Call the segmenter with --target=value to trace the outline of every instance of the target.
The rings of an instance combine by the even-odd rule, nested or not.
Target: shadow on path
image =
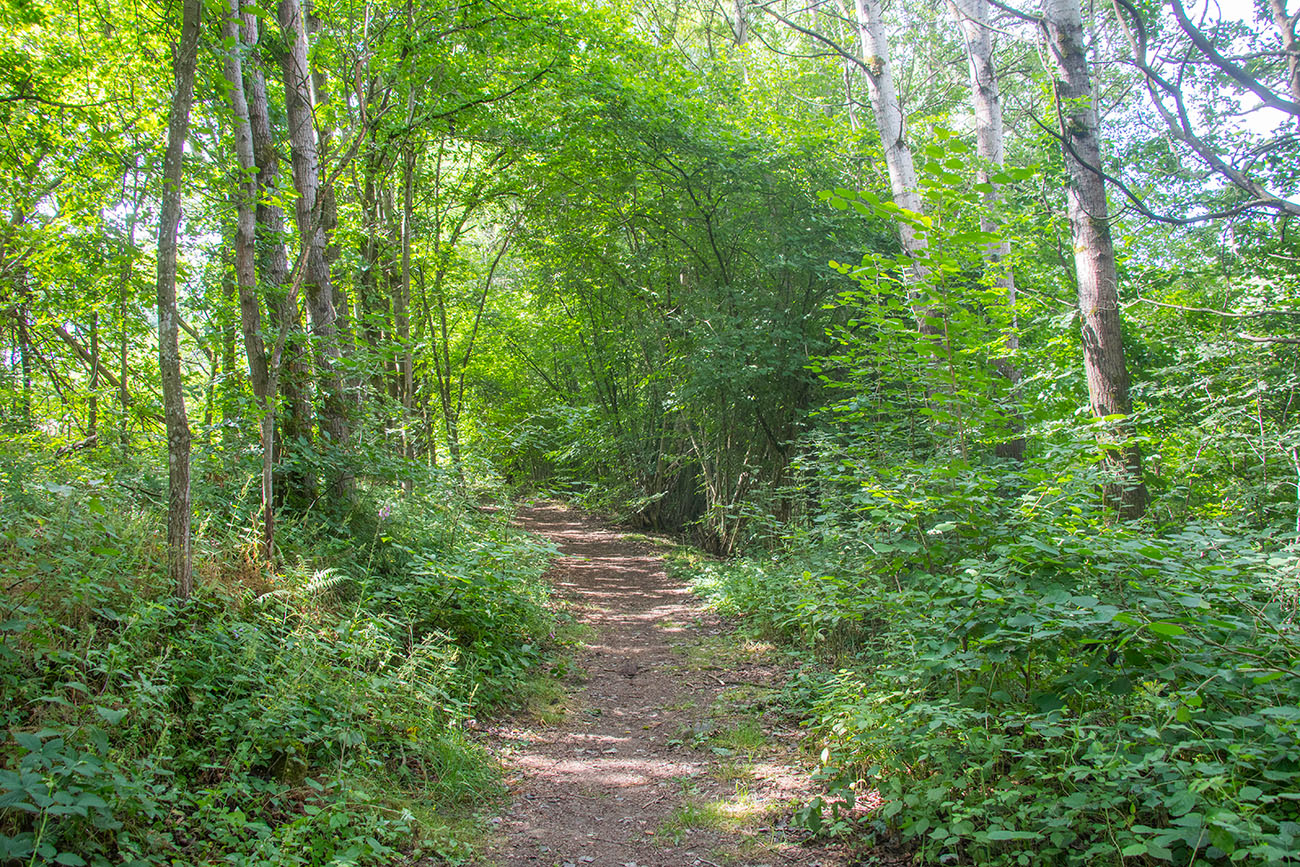
[[[552,728],[522,717],[490,728],[490,744],[507,769],[513,801],[496,823],[499,833],[488,863],[508,867],[706,867],[710,865],[841,867],[849,862],[838,850],[799,845],[805,835],[787,826],[791,807],[809,794],[796,730],[760,716],[742,724],[744,750],[717,746],[741,738],[724,727],[733,721],[724,710],[737,694],[758,695],[781,676],[757,655],[746,655],[724,624],[683,586],[669,578],[652,542],[625,538],[564,507],[544,503],[520,510],[517,523],[554,541],[562,553],[549,574],[559,594],[593,633],[579,657],[581,685],[565,718]]]

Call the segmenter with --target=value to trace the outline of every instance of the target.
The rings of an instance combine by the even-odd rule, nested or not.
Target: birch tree
[[[980,224],[983,233],[997,234],[1002,228],[997,212],[1002,200],[1001,192],[988,168],[1002,168],[1005,164],[1005,141],[1001,95],[994,61],[988,0],[949,0],[961,29],[968,60],[972,109],[975,122],[976,153],[981,162],[976,172],[977,183],[985,186]],[[1010,240],[1003,237],[984,245],[984,259],[992,275],[994,285],[1002,291],[1011,310],[1010,324],[1004,336],[1007,354],[995,360],[997,371],[1014,387],[1021,379],[1021,372],[1013,360],[1020,343],[1015,313],[1016,291],[1014,276],[1007,260],[1010,254]],[[997,455],[1018,460],[1023,459],[1025,443],[1023,436],[1015,436],[996,445]]]
[[[249,104],[245,90],[242,61],[244,29],[241,24],[239,0],[230,0],[223,25],[223,38],[229,48],[224,65],[234,123],[234,141],[240,180],[237,202],[237,219],[234,248],[234,266],[240,313],[240,323],[253,391],[262,413],[261,434],[263,452],[262,497],[262,557],[270,564],[274,555],[274,489],[273,472],[275,449],[274,420],[274,396],[271,392],[267,353],[261,330],[260,302],[257,291],[256,255],[257,202],[261,197]]]
[[[894,82],[888,41],[879,0],[853,0],[863,68],[866,73],[870,100],[888,174],[894,203],[900,207],[916,214],[924,214],[911,147],[906,135],[906,121]],[[900,239],[904,250],[914,261],[914,282],[923,282],[927,276],[926,269],[917,260],[923,257],[929,240],[907,221],[899,221]],[[927,326],[922,322],[923,332]]]

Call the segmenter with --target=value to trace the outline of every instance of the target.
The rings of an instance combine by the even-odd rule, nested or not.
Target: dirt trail
[[[490,742],[507,769],[514,802],[494,821],[500,833],[485,862],[502,867],[703,867],[778,865],[842,867],[850,860],[837,850],[800,845],[806,835],[787,826],[793,805],[809,795],[805,784],[807,757],[798,750],[799,732],[775,712],[780,675],[770,648],[739,640],[684,587],[669,578],[651,540],[625,538],[561,506],[541,505],[521,510],[518,523],[555,541],[563,553],[550,572],[556,587],[591,633],[581,654],[565,713],[548,726],[525,714],[489,729]]]

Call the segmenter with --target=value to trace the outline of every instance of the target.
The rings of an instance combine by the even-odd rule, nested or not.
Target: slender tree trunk
[[[375,299],[378,293],[381,253],[381,225],[386,227],[391,235],[396,235],[397,229],[386,220],[380,199],[380,186],[377,181],[380,168],[379,149],[373,128],[369,131],[361,193],[360,209],[364,216],[363,240],[358,251],[363,263],[357,289],[358,314],[355,319],[357,332],[373,353],[382,354],[382,340],[376,329],[374,311]],[[387,360],[371,367],[370,382],[375,399],[381,401],[386,391]],[[374,89],[373,81],[370,86],[371,94]]]
[[[338,223],[338,210],[334,184],[327,179],[325,169],[329,164],[335,131],[326,123],[317,128],[318,202],[317,210],[324,235],[324,259],[330,269],[340,256],[340,249],[334,238]],[[343,283],[331,280],[331,298],[335,313],[335,328],[340,359],[354,360],[358,353],[355,316]],[[310,71],[314,118],[329,118],[332,101],[329,76],[320,66],[312,64]],[[364,378],[361,364],[348,364],[354,372],[344,382],[345,391],[341,398],[346,406],[349,397],[359,410],[364,402]],[[306,18],[308,40],[313,38],[324,28],[320,18],[316,13],[316,0],[301,0]]]
[[[972,103],[975,119],[976,153],[983,162],[976,171],[977,182],[989,185],[983,196],[985,208],[980,219],[981,231],[997,234],[1002,227],[996,215],[1002,199],[999,185],[992,181],[987,166],[1002,167],[1005,163],[1004,130],[1000,91],[993,57],[988,0],[950,0],[963,35],[968,55]],[[1010,311],[1010,320],[1004,336],[1007,354],[993,360],[996,370],[1010,385],[1013,391],[1023,376],[1013,360],[1019,346],[1015,280],[1009,264],[1010,242],[1006,238],[985,245],[983,253],[986,264],[993,276],[995,286],[1002,290]],[[1025,444],[1022,419],[1014,412],[1010,421],[1012,437],[995,444],[995,452],[998,456],[1023,461]]]
[[[192,592],[190,461],[190,435],[184,399],[179,347],[179,318],[176,295],[176,278],[184,147],[188,132],[196,66],[202,9],[201,0],[183,0],[180,44],[176,50],[174,68],[175,88],[168,125],[168,142],[164,160],[158,240],[157,290],[159,359],[168,444],[169,488],[168,528],[168,573],[177,597],[188,600]]]
[[[858,116],[858,104],[853,90],[854,66],[850,61],[844,60],[842,72],[846,107],[850,123],[851,130],[856,133],[861,125]]]
[[[889,177],[894,204],[918,214],[923,212],[911,148],[906,136],[905,119],[893,80],[889,48],[879,0],[854,0],[862,59],[867,71],[870,99]],[[922,254],[928,247],[928,239],[908,223],[899,222],[900,239],[905,252],[910,256]],[[926,273],[917,273],[917,281],[924,280]]]
[[[32,372],[31,359],[32,351],[29,322],[30,294],[29,276],[22,256],[16,256],[11,262],[5,263],[8,256],[4,243],[4,237],[0,234],[0,265],[7,265],[6,270],[12,270],[14,276],[13,281],[16,292],[16,302],[11,309],[14,317],[14,329],[21,373],[21,395],[18,408],[26,429],[30,431],[32,420]],[[16,206],[10,221],[11,230],[23,226],[26,216],[21,206]]]
[[[120,252],[121,260],[118,290],[118,315],[120,331],[118,353],[118,398],[121,416],[119,428],[119,442],[123,459],[127,457],[130,446],[129,427],[131,398],[128,389],[129,307],[129,299],[134,277],[135,238],[139,213],[143,200],[145,184],[141,184],[127,220],[126,233],[121,241]]]
[[[1128,374],[1125,361],[1118,302],[1118,279],[1104,181],[1088,166],[1100,166],[1099,125],[1085,53],[1080,0],[1045,0],[1043,24],[1047,38],[1047,46],[1056,75],[1055,94],[1060,114],[1065,166],[1068,174],[1067,205],[1075,255],[1085,371],[1093,414],[1108,427],[1107,459],[1117,479],[1105,486],[1105,497],[1123,519],[1142,517],[1147,505],[1147,490],[1143,481],[1141,452],[1131,441],[1133,431]]]
[[[869,95],[890,181],[893,203],[916,215],[924,215],[924,205],[920,197],[911,146],[906,136],[906,121],[893,80],[889,47],[879,0],[853,0],[863,63],[866,67]],[[925,290],[930,278],[930,270],[926,262],[929,244],[927,236],[907,220],[898,220],[901,245],[912,261],[909,278],[911,301],[921,334],[940,341],[943,332],[942,313],[931,306]]]
[[[447,311],[441,285],[441,274],[434,280],[437,288],[437,305],[439,317],[439,333],[442,344],[434,350],[435,369],[438,379],[438,391],[443,420],[448,455],[459,480],[464,482],[459,437],[459,420],[452,394],[452,381],[453,373],[449,343],[449,333]]]
[[[1268,0],[1269,11],[1281,42],[1280,48],[1287,58],[1288,81],[1291,100],[1300,104],[1300,42],[1297,38],[1296,29],[1300,13],[1288,14],[1286,0]],[[1300,127],[1300,117],[1296,117],[1296,123]]]
[[[231,235],[231,243],[222,254],[222,303],[214,318],[219,329],[219,345],[213,347],[209,354],[213,362],[215,404],[220,413],[219,440],[227,443],[232,436],[231,423],[236,421],[242,388],[243,370],[236,362],[236,339],[239,328],[236,324],[235,317],[238,306],[238,277],[234,270],[235,242]],[[238,216],[234,230],[238,231]]]
[[[235,125],[235,149],[241,177],[238,196],[235,242],[235,273],[239,302],[241,331],[249,366],[252,388],[262,414],[260,425],[263,451],[262,496],[262,559],[271,564],[274,558],[274,424],[266,421],[274,418],[273,401],[270,394],[268,363],[261,328],[259,299],[257,293],[256,254],[257,206],[259,197],[258,169],[254,148],[252,127],[242,68],[242,31],[240,17],[240,0],[230,0],[223,26],[223,38],[229,47],[224,66]]]
[[[88,439],[97,440],[98,436],[98,401],[97,390],[99,386],[101,361],[100,341],[99,314],[96,310],[91,313],[90,335],[91,343],[92,367],[89,385],[88,406]]]
[[[422,393],[419,402],[424,424],[425,443],[427,451],[428,467],[432,470],[437,464],[437,441],[435,427],[435,415],[430,411],[436,390],[436,383],[433,373],[429,371],[426,362]],[[413,269],[413,276],[418,283],[423,319],[423,341],[433,342],[434,338],[432,318],[428,302],[428,294],[423,267]],[[436,351],[432,353],[436,362]]]
[[[311,83],[305,23],[300,0],[278,0],[278,16],[286,45],[281,57],[285,86],[293,178],[297,193],[296,218],[305,254],[305,277],[303,282],[314,339],[313,354],[321,398],[320,427],[328,448],[338,451],[345,447],[348,437],[344,387],[338,364],[341,356],[332,281],[326,254],[327,240],[320,180],[320,164],[312,113]],[[352,481],[346,472],[336,472],[331,483],[333,496],[350,501]]]
[[[257,173],[258,200],[256,212],[258,247],[257,266],[265,286],[268,315],[275,330],[284,337],[281,354],[268,361],[267,412],[263,420],[263,440],[270,444],[264,451],[264,476],[272,474],[282,452],[312,442],[311,408],[307,394],[308,373],[305,359],[307,354],[297,303],[290,300],[290,276],[285,244],[285,223],[282,209],[270,197],[280,193],[279,156],[270,126],[266,81],[260,62],[252,62],[246,70],[247,101]],[[296,471],[284,475],[281,495],[304,504],[314,497],[314,480],[309,474]],[[256,47],[260,40],[258,17],[247,6],[242,14],[245,44]],[[278,408],[278,395],[282,390],[284,394],[285,411],[283,424],[277,432],[274,417]],[[264,490],[277,491],[274,481],[264,478]],[[270,416],[270,435],[265,431]]]
[[[27,277],[25,269],[17,276],[20,282],[23,299],[17,308],[17,332],[22,380],[22,416],[25,427],[30,431],[32,422],[32,347],[28,322]]]
[[[404,456],[408,462],[414,458],[413,443],[410,430],[413,402],[414,381],[409,306],[411,290],[411,253],[416,157],[414,146],[408,146],[404,152],[403,167],[403,191],[401,241],[401,280],[394,298],[394,317],[401,354],[399,362],[400,382],[400,394],[403,411],[402,428],[402,443]],[[413,489],[413,482],[409,477],[403,480],[403,489],[409,494]]]

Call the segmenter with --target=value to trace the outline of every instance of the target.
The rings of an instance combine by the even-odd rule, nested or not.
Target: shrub
[[[0,686],[7,737],[0,747],[0,862],[79,864],[391,864],[398,850],[426,849],[456,860],[467,852],[455,819],[458,810],[494,797],[499,789],[486,756],[461,733],[465,718],[508,697],[542,654],[555,620],[540,576],[551,550],[427,479],[423,496],[401,497],[380,485],[365,486],[351,516],[287,516],[281,523],[283,572],[267,575],[248,559],[248,540],[229,521],[256,508],[238,493],[223,500],[229,517],[209,514],[198,539],[200,590],[188,604],[172,600],[160,569],[161,525],[148,478],[103,474],[90,464],[53,470],[25,457],[6,455],[0,468],[0,558],[7,578],[0,625]]]

